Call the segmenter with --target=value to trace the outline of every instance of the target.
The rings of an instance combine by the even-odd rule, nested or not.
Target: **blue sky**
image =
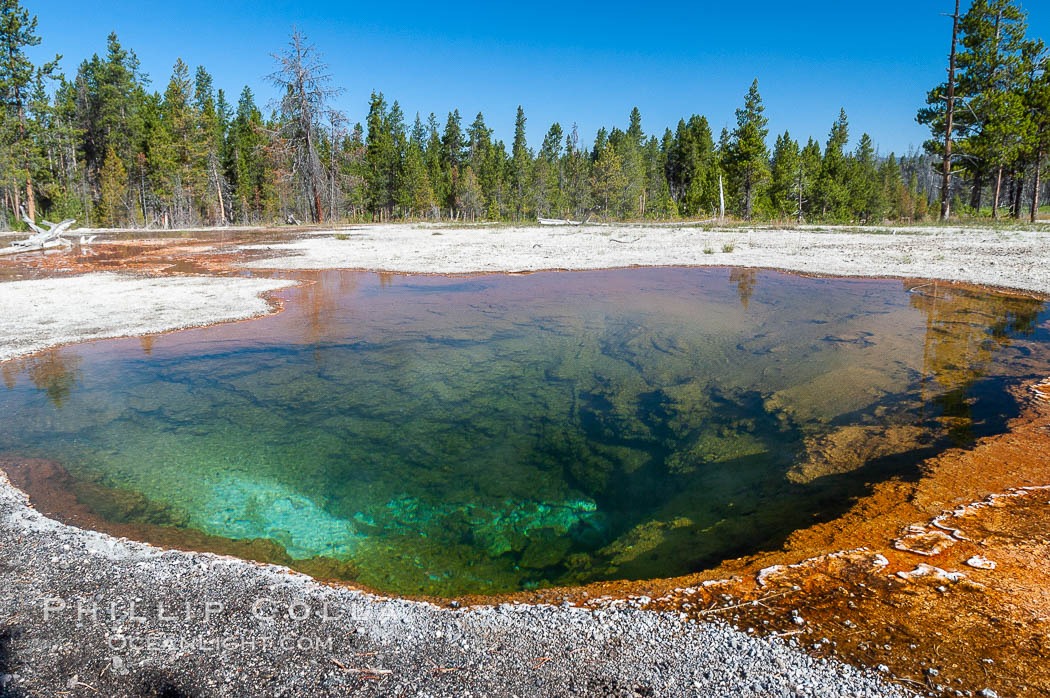
[[[525,107],[530,145],[536,148],[551,122],[578,123],[582,141],[590,143],[598,126],[625,126],[631,106],[640,107],[646,132],[659,134],[693,112],[708,116],[715,133],[730,124],[753,78],[758,77],[773,134],[789,129],[795,138],[813,136],[823,142],[840,106],[848,111],[853,143],[863,131],[871,134],[883,153],[919,147],[928,134],[913,119],[927,89],[943,78],[950,36],[950,0],[870,3],[842,0],[793,3],[763,1],[671,4],[530,2],[507,5],[490,2],[436,3],[278,2],[262,3],[239,0],[86,3],[81,0],[22,0],[37,17],[44,41],[35,55],[63,53],[62,69],[71,76],[82,59],[105,50],[105,35],[115,30],[124,46],[135,50],[155,89],[163,90],[176,57],[205,66],[234,102],[243,85],[250,85],[263,107],[273,93],[265,77],[273,68],[270,53],[283,47],[293,24],[301,28],[325,55],[337,84],[346,90],[337,103],[353,121],[364,121],[369,94],[374,88],[399,101],[408,118],[435,111],[443,124],[447,111],[457,107],[468,124],[480,109],[498,137],[510,142],[516,105]],[[1031,34],[1050,40],[1050,2],[1027,0]]]

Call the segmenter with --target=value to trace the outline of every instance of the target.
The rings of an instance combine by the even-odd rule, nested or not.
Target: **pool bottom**
[[[286,566],[319,579],[345,583],[379,593],[431,598],[502,594],[584,585],[593,581],[642,580],[668,577],[664,570],[701,571],[737,556],[778,548],[793,530],[836,517],[849,507],[857,490],[855,474],[845,478],[824,477],[820,488],[788,483],[797,496],[750,500],[737,497],[723,504],[736,516],[720,518],[705,526],[682,514],[642,522],[612,538],[607,537],[605,515],[588,500],[561,503],[507,502],[501,511],[457,506],[448,511],[429,510],[419,502],[388,502],[393,516],[373,528],[381,534],[369,539],[366,522],[336,519],[302,496],[260,481],[227,486],[214,497],[235,516],[252,509],[260,528],[245,520],[241,536],[224,536],[213,531],[236,529],[220,510],[195,512],[198,520],[217,519],[213,530],[186,521],[182,511],[131,490],[109,486],[102,477],[77,477],[56,460],[0,457],[0,468],[40,512],[63,523],[170,548],[214,553]],[[342,542],[340,549],[322,555],[281,542],[295,539],[295,528],[302,528],[305,540],[317,540],[316,531],[323,527]],[[869,465],[861,470],[877,481],[912,470],[917,452],[908,449],[903,460],[884,459],[879,468]],[[682,494],[674,506],[686,512],[703,493],[696,490]],[[257,502],[244,502],[248,488],[261,499]],[[572,552],[574,546],[588,545],[587,552]],[[795,529],[785,530],[785,521],[795,522]],[[884,433],[875,436],[887,448]]]
[[[106,502],[106,508],[122,509],[139,517],[155,516],[162,519],[166,516],[165,507],[159,507],[140,495],[74,479],[60,463],[42,459],[0,458],[0,468],[13,486],[26,494],[34,508],[46,516],[67,525],[152,544],[169,549],[205,552],[232,556],[247,560],[286,566],[322,580],[348,580],[357,575],[357,568],[353,563],[322,556],[296,560],[276,541],[264,538],[241,540],[208,534],[195,529],[178,528],[158,523],[122,523],[99,515],[87,502]]]

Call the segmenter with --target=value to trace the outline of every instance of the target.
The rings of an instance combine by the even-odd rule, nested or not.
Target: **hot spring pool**
[[[839,515],[874,483],[891,477],[916,478],[922,459],[1000,430],[1017,409],[1005,388],[1015,381],[1047,375],[1050,308],[1037,300],[919,281],[814,279],[767,271],[666,268],[459,278],[344,272],[294,274],[307,283],[283,293],[285,311],[269,318],[139,339],[105,341],[59,349],[0,365],[0,455],[56,461],[69,473],[64,486],[101,519],[164,533],[164,541],[201,534],[235,541],[260,540],[254,556],[330,573],[385,592],[440,595],[510,591],[611,579],[665,577],[696,571],[730,557],[776,547],[794,530]]]

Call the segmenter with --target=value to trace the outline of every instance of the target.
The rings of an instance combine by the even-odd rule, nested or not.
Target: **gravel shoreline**
[[[872,674],[835,661],[812,658],[781,640],[754,638],[720,623],[682,623],[674,616],[635,609],[599,610],[514,604],[446,610],[427,603],[383,598],[344,588],[326,586],[285,569],[206,554],[168,551],[66,526],[42,517],[0,474],[0,620],[0,675],[0,695],[140,696],[357,695],[470,696],[901,696],[910,694]]]
[[[124,696],[359,695],[862,696],[911,695],[878,675],[832,660],[813,659],[786,638],[756,638],[717,622],[697,624],[633,607],[591,611],[569,607],[516,605],[451,609],[331,587],[284,569],[209,554],[169,551],[71,527],[44,518],[0,473],[0,697],[56,694]],[[1050,290],[1050,236],[1027,232],[963,231],[898,234],[801,231],[727,231],[642,227],[460,229],[428,226],[383,226],[347,232],[347,240],[324,236],[266,248],[293,254],[242,264],[248,268],[285,269],[352,268],[428,273],[578,269],[642,265],[739,265],[838,275],[938,278],[1046,293]],[[155,332],[257,316],[271,309],[260,295],[293,282],[229,277],[131,277],[117,273],[0,283],[0,360],[75,341]]]

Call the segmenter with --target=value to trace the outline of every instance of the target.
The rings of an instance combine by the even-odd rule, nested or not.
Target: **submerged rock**
[[[908,571],[898,571],[897,576],[908,581],[913,581],[922,579],[939,582],[947,582],[951,583],[958,582],[965,579],[966,575],[960,572],[949,572],[941,568],[929,565],[921,562],[914,570]]]
[[[922,531],[912,532],[895,540],[893,544],[896,549],[924,556],[934,556],[939,554],[956,543],[952,537],[940,530]]]
[[[965,561],[967,565],[974,568],[984,570],[995,570],[998,564],[993,561],[979,555],[976,555]]]
[[[787,472],[787,478],[792,482],[804,484],[826,476],[852,472],[883,458],[903,455],[928,445],[930,440],[929,431],[923,427],[902,425],[880,426],[847,425],[824,435],[806,438],[804,458]]]

